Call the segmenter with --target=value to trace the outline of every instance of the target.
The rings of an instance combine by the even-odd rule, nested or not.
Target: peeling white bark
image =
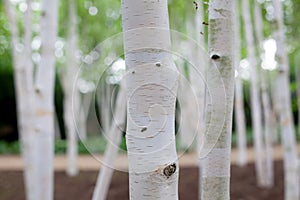
[[[218,77],[212,77],[209,71],[207,75],[207,83],[214,88],[224,89],[226,95],[225,99],[213,99],[207,102],[206,113],[206,130],[203,151],[205,157],[200,161],[202,170],[201,177],[201,195],[202,199],[209,200],[221,199],[223,200],[230,199],[229,188],[230,190],[230,163],[231,141],[232,116],[233,108],[234,85],[233,46],[233,5],[231,0],[211,0],[209,3],[209,19],[208,23],[209,33],[209,53],[211,60],[211,68],[207,70],[212,70],[214,64],[219,71],[219,75],[224,85],[220,85],[218,81]],[[209,104],[212,100],[222,104],[222,106],[216,108]],[[221,130],[214,129],[223,123]],[[218,116],[214,116],[214,112],[218,111]],[[208,91],[208,96],[215,95],[209,93],[213,91]],[[209,120],[212,116],[213,121]]]
[[[239,18],[240,16],[238,11],[239,11],[238,1],[234,0],[233,2],[235,10],[236,10],[234,18],[235,46],[235,52],[234,59],[235,69],[238,75],[236,76],[235,81],[235,120],[237,136],[237,143],[238,155],[237,164],[240,166],[245,166],[247,163],[247,153],[246,132],[246,125],[245,118],[244,103],[243,88],[243,84],[242,80],[240,76],[240,65],[239,67],[240,59],[240,50],[241,52],[240,43],[240,22]]]
[[[277,43],[277,49],[276,56],[278,64],[277,69],[277,73],[276,88],[278,100],[278,107],[281,132],[281,137],[283,146],[284,154],[284,182],[285,188],[284,192],[285,200],[292,200],[299,199],[299,174],[298,159],[297,154],[295,133],[291,108],[290,86],[289,75],[289,65],[288,58],[286,50],[285,41],[284,23],[283,20],[284,16],[283,13],[283,9],[281,0],[272,0],[273,3],[275,19],[273,23],[275,28],[274,33],[274,37]]]
[[[130,199],[135,200],[153,199],[170,200],[178,199],[178,165],[175,144],[175,135],[174,131],[175,125],[175,104],[178,81],[178,74],[170,52],[171,41],[170,43],[169,20],[167,6],[167,0],[151,0],[147,1],[133,0],[122,0],[122,14],[124,37],[125,60],[128,74],[126,78],[127,94],[127,127],[126,140],[128,153],[129,165]]]

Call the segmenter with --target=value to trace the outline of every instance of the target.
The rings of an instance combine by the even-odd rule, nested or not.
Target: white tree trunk
[[[205,130],[205,106],[206,92],[205,77],[206,75],[205,68],[208,64],[206,57],[205,50],[204,52],[205,47],[205,43],[202,28],[201,28],[204,17],[203,14],[203,10],[204,10],[202,5],[201,2],[198,2],[199,7],[197,12],[195,16],[196,35],[196,39],[197,43],[199,46],[196,51],[194,51],[193,59],[195,60],[196,66],[198,68],[191,68],[190,73],[190,79],[193,91],[196,93],[196,97],[198,98],[200,117],[200,126],[198,127],[197,144],[197,151],[199,157],[201,148],[203,145],[203,137]],[[200,78],[199,76],[199,71],[201,76]],[[200,178],[200,173],[199,175],[199,180]]]
[[[27,9],[24,16],[24,51],[19,53],[17,49],[18,41],[18,29],[15,14],[15,8],[12,8],[9,1],[5,1],[7,13],[10,21],[12,34],[13,52],[15,72],[15,80],[18,112],[19,128],[20,136],[22,143],[22,152],[25,163],[25,179],[26,197],[28,200],[53,199],[53,149],[54,127],[53,90],[54,80],[54,47],[56,32],[57,20],[57,1],[50,2],[48,7],[47,2],[42,3],[48,9],[42,13],[43,22],[46,26],[42,32],[42,37],[43,45],[41,65],[37,73],[37,81],[39,84],[34,89],[33,66],[31,58],[31,42],[32,36],[31,27],[32,23],[31,18],[32,18],[31,1],[27,0]],[[49,48],[52,44],[53,51]],[[53,67],[48,67],[48,65]]]
[[[76,14],[75,2],[70,0],[69,5],[69,30],[68,34],[66,55],[68,60],[66,68],[63,72],[62,77],[62,83],[64,91],[64,120],[66,129],[67,141],[67,167],[66,171],[69,176],[75,176],[78,174],[77,161],[77,143],[78,141],[77,132],[81,131],[80,126],[76,126],[75,122],[79,122],[76,124],[79,125],[81,120],[80,103],[80,96],[79,92],[77,88],[76,82],[78,67],[76,58],[75,54],[77,49]]]
[[[240,74],[240,65],[239,67],[240,59],[240,50],[241,52],[240,43],[240,20],[238,1],[233,0],[233,2],[236,12],[234,17],[234,21],[235,43],[235,50],[234,61],[235,69],[237,73],[237,75],[235,79],[235,120],[237,136],[237,145],[238,153],[237,164],[240,166],[245,166],[247,163],[247,151],[246,130],[245,114],[244,107],[243,85],[243,83]]]
[[[92,90],[91,92],[90,92],[83,94],[79,94],[79,96],[81,96],[80,100],[81,104],[79,114],[79,136],[81,140],[83,140],[87,139],[88,136],[87,131],[87,121],[89,113],[90,107],[91,107],[92,99],[94,94]]]
[[[122,0],[122,14],[124,37],[125,60],[128,74],[126,78],[127,94],[127,127],[126,140],[128,153],[129,167],[130,200],[156,199],[171,200],[178,199],[178,166],[175,142],[175,135],[174,131],[175,127],[175,104],[178,81],[178,73],[169,51],[171,47],[167,4],[167,0],[151,0],[147,1],[133,0]]]
[[[33,113],[34,107],[33,84],[33,64],[31,60],[31,19],[32,11],[29,5],[25,13],[24,20],[24,44],[25,48],[22,52],[17,50],[17,46],[20,45],[19,40],[19,33],[16,18],[15,8],[11,5],[9,0],[5,0],[5,10],[7,14],[9,20],[12,38],[12,43],[14,74],[14,79],[17,102],[18,129],[21,141],[22,147],[21,149],[25,167],[24,170],[24,175],[26,194],[26,199],[31,200],[35,200],[37,199],[36,176],[35,172],[36,170],[36,164],[35,159],[36,147],[34,141],[34,125],[33,127],[34,117]],[[25,2],[30,5],[31,1]]]
[[[206,130],[203,150],[201,153],[206,156],[200,161],[202,170],[201,176],[201,198],[207,200],[223,199],[222,200],[230,199],[230,164],[231,142],[232,115],[233,109],[234,84],[233,47],[233,5],[231,0],[211,0],[209,3],[209,23],[209,54],[211,61],[210,69],[216,67],[219,71],[219,76],[214,76],[208,69],[207,78],[207,84],[217,89],[218,94],[207,93],[208,97],[216,96],[207,101],[206,124]],[[223,92],[225,92],[225,96],[219,99],[214,99]],[[217,102],[217,106],[213,106],[213,101]],[[220,80],[224,85],[220,85]],[[216,128],[221,125],[220,129]]]
[[[105,200],[106,198],[110,183],[111,183],[111,179],[114,169],[114,162],[119,150],[119,146],[121,142],[122,134],[125,127],[126,109],[126,101],[123,100],[126,99],[125,90],[121,85],[119,93],[117,97],[116,104],[116,108],[111,127],[108,136],[109,140],[108,141],[108,145],[105,152],[103,164],[101,167],[100,171],[94,191],[92,200]]]
[[[41,44],[42,42],[41,59],[37,71],[36,76],[35,95],[36,99],[35,106],[36,104],[35,115],[35,135],[37,143],[37,163],[38,169],[37,173],[38,179],[37,188],[39,193],[38,195],[38,199],[49,200],[53,200],[53,174],[54,140],[54,104],[53,100],[54,94],[55,65],[54,45],[56,41],[57,29],[58,20],[57,22],[58,1],[56,0],[49,1],[43,0],[42,3],[41,26]]]
[[[276,76],[268,76],[269,87],[270,87],[271,92],[270,96],[272,100],[272,113],[271,117],[272,121],[272,126],[274,129],[274,135],[272,135],[272,143],[275,144],[279,144],[280,142],[280,136],[279,129],[280,131],[279,113],[279,99],[277,96],[277,89],[276,84],[273,84],[273,82],[276,82]]]
[[[259,186],[264,186],[265,177],[264,164],[264,158],[263,156],[264,152],[262,132],[262,125],[260,96],[259,83],[259,79],[257,71],[257,63],[255,59],[255,50],[254,43],[253,28],[251,19],[250,10],[249,0],[242,0],[242,5],[243,19],[245,27],[245,36],[247,44],[247,49],[251,72],[250,70],[251,86],[250,85],[251,102],[251,112],[253,131],[254,136],[255,156],[255,166],[256,172],[257,182]]]
[[[278,64],[277,69],[277,73],[276,88],[278,100],[279,116],[281,132],[281,136],[283,145],[284,153],[284,164],[285,200],[292,200],[299,199],[299,177],[298,162],[296,144],[295,133],[291,108],[289,72],[289,65],[288,58],[286,50],[285,41],[285,36],[283,18],[284,18],[282,4],[281,0],[273,0],[274,11],[275,19],[273,23],[275,28],[274,33],[274,37],[277,43],[277,50],[276,55]]]
[[[264,186],[267,187],[272,187],[274,184],[274,172],[272,152],[272,135],[276,133],[273,132],[274,130],[272,127],[272,119],[271,117],[272,115],[270,99],[268,92],[267,81],[267,71],[260,69],[261,79],[262,104],[263,105],[264,127],[264,137],[265,149],[264,170],[266,171],[262,172],[265,174],[264,181]],[[255,23],[255,29],[258,47],[257,48],[257,59],[259,60],[262,53],[263,37],[263,25],[262,27],[263,20],[262,16],[261,9],[259,6],[257,1],[255,1],[254,9]]]
[[[107,135],[109,131],[110,127],[111,119],[110,111],[111,113],[111,86],[110,84],[106,82],[106,77],[105,80],[101,83],[100,92],[98,96],[99,97],[98,100],[100,108],[100,113],[101,125],[102,133]],[[107,74],[103,75],[106,76],[106,75]]]
[[[196,130],[195,127],[197,124],[197,118],[193,115],[196,115],[194,113],[198,109],[194,109],[195,103],[192,101],[196,100],[191,96],[191,98],[185,98],[191,94],[190,87],[190,82],[189,77],[185,77],[184,66],[187,63],[182,63],[182,66],[179,66],[178,69],[179,73],[181,74],[179,80],[178,95],[178,100],[180,107],[180,116],[179,121],[180,121],[178,133],[179,143],[182,150],[184,151],[193,149],[193,141],[195,137]],[[189,72],[191,69],[192,65],[189,65]]]
[[[195,62],[195,66],[191,65],[191,68],[189,69],[191,86],[194,93],[197,98],[197,102],[199,107],[199,123],[195,120],[193,123],[194,132],[196,131],[197,137],[196,135],[197,152],[198,158],[200,158],[200,152],[204,142],[203,138],[205,131],[205,106],[206,92],[205,77],[206,75],[205,68],[208,64],[206,56],[206,52],[204,51],[205,47],[205,43],[203,33],[204,32],[202,28],[203,26],[202,22],[204,18],[202,2],[198,2],[198,8],[195,17],[194,21],[195,25],[195,32],[196,36],[197,48],[192,49],[193,53],[191,59]],[[198,179],[198,198],[201,199],[201,162],[199,159],[198,165],[199,172]]]
[[[296,82],[297,88],[296,86],[297,90],[296,88],[297,97],[298,113],[298,134],[300,134],[300,67],[297,65],[296,64],[295,69]],[[296,62],[294,63],[299,63],[299,54],[297,54],[296,57]]]

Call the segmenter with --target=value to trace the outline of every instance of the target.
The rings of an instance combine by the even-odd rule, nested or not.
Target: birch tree
[[[234,82],[233,49],[233,5],[231,0],[213,0],[209,2],[209,19],[208,23],[209,29],[209,54],[211,61],[211,65],[209,70],[210,72],[214,63],[219,71],[219,72],[223,85],[220,85],[218,81],[218,77],[207,74],[207,80],[208,84],[219,89],[218,93],[222,93],[223,89],[226,95],[225,99],[220,98],[214,100],[220,103],[222,100],[223,107],[218,107],[219,110],[213,107],[210,102],[207,102],[206,123],[206,132],[204,138],[204,145],[202,151],[206,156],[200,161],[202,170],[201,177],[201,198],[207,200],[214,199],[230,199],[229,188],[230,190],[230,163],[231,141],[232,116],[233,108]],[[221,124],[221,128],[220,133],[214,128]],[[212,117],[215,112],[218,112],[217,116]],[[214,139],[218,136],[217,140]]]
[[[41,59],[36,73],[35,86],[35,106],[36,104],[35,113],[35,131],[37,142],[37,162],[38,172],[37,170],[39,192],[38,199],[50,200],[53,199],[54,190],[53,186],[54,182],[53,168],[54,148],[54,137],[55,133],[54,126],[54,99],[55,61],[55,56],[54,54],[57,31],[58,0],[54,0],[50,2],[44,0],[41,2],[42,6],[42,15],[40,20],[41,26]]]
[[[76,75],[78,69],[76,57],[77,43],[76,20],[76,10],[74,1],[69,1],[69,23],[66,50],[67,58],[68,62],[66,67],[61,74],[62,78],[62,84],[64,91],[64,120],[66,129],[67,139],[67,169],[66,171],[69,176],[73,176],[77,175],[78,171],[77,166],[77,134],[75,123],[74,116],[80,116],[80,112],[79,108],[80,104],[80,95],[78,90],[76,86],[74,86]]]
[[[41,34],[42,45],[41,56],[41,60],[37,69],[35,78],[34,76],[33,65],[31,58],[31,49],[32,33],[31,31],[32,19],[31,1],[27,1],[27,10],[24,16],[24,52],[18,52],[18,35],[19,37],[17,22],[15,16],[15,8],[10,7],[10,2],[6,1],[7,12],[10,22],[13,39],[13,52],[14,58],[16,94],[18,101],[18,106],[19,128],[22,140],[22,150],[25,163],[25,170],[26,198],[30,200],[37,200],[41,199],[48,200],[53,199],[53,161],[54,117],[53,91],[54,87],[55,66],[54,45],[56,40],[57,26],[57,10],[58,2],[55,0],[50,3],[45,0],[42,3],[42,15],[40,20],[42,29]]]
[[[196,134],[197,150],[198,158],[200,158],[201,152],[203,145],[203,138],[205,131],[205,111],[206,89],[205,81],[206,71],[207,67],[204,67],[208,65],[207,57],[206,59],[207,54],[204,50],[206,46],[205,41],[203,34],[203,30],[204,12],[202,2],[197,2],[198,9],[196,9],[195,22],[195,26],[196,40],[198,47],[194,50],[193,54],[193,58],[196,65],[190,69],[191,86],[198,100],[199,108],[199,127],[197,126],[196,130]],[[198,180],[198,199],[201,199],[201,171],[202,173],[201,164],[201,160],[199,159],[198,166],[199,171]],[[199,71],[201,76],[199,78]]]
[[[32,123],[34,119],[34,116],[32,110],[34,110],[33,81],[32,77],[33,75],[33,65],[31,59],[31,51],[30,47],[31,43],[31,25],[32,11],[30,5],[25,13],[24,20],[24,26],[23,45],[19,40],[19,31],[16,16],[16,12],[15,7],[11,4],[9,0],[5,0],[5,10],[7,14],[10,26],[12,42],[13,63],[14,71],[14,80],[17,103],[18,129],[21,141],[22,147],[22,155],[24,162],[25,167],[24,170],[24,174],[26,194],[26,199],[33,200],[31,199],[36,199],[37,191],[35,187],[35,176],[36,166],[34,160],[36,152],[33,139],[34,139],[34,128]],[[26,46],[26,49],[22,50],[18,48],[21,44],[22,45]],[[31,3],[31,1],[27,1],[27,5]]]
[[[243,20],[245,27],[244,31],[247,44],[247,52],[251,70],[250,73],[251,84],[250,88],[251,100],[251,114],[253,129],[254,138],[255,154],[255,166],[256,172],[257,182],[259,186],[264,186],[265,177],[264,168],[264,160],[263,156],[264,152],[264,147],[263,143],[262,130],[261,106],[260,101],[259,79],[257,69],[257,63],[255,59],[255,52],[253,32],[253,26],[251,18],[249,0],[242,0],[242,4]]]
[[[288,58],[286,50],[285,41],[284,23],[283,21],[284,17],[283,13],[282,2],[279,0],[273,0],[274,14],[275,18],[273,22],[274,28],[274,37],[277,43],[276,59],[278,63],[277,69],[276,88],[276,95],[278,98],[279,119],[280,123],[281,134],[281,138],[283,146],[284,156],[284,182],[285,188],[284,192],[285,200],[290,200],[299,199],[299,174],[297,153],[295,133],[292,114],[291,107],[290,86],[289,75],[289,65]]]
[[[122,0],[122,19],[124,35],[124,40],[125,60],[128,74],[126,78],[127,94],[127,124],[126,141],[128,154],[129,168],[130,200],[136,199],[140,200],[147,199],[163,199],[165,200],[178,199],[178,166],[175,142],[174,126],[176,93],[178,82],[178,74],[170,52],[171,47],[167,4],[167,0],[151,0],[147,1],[133,0]]]
[[[184,62],[183,64],[182,62],[182,66],[178,67],[178,70],[181,75],[178,88],[178,94],[177,94],[179,102],[180,108],[180,120],[179,126],[180,128],[177,134],[178,134],[178,138],[180,142],[180,148],[185,149],[183,150],[188,150],[191,144],[191,141],[193,141],[191,127],[189,123],[192,120],[188,120],[191,113],[191,110],[189,104],[189,99],[184,97],[188,96],[187,95],[188,91],[188,81],[189,83],[188,77],[185,76],[185,67],[188,65]]]
[[[264,175],[265,173],[264,182],[264,187],[272,187],[274,183],[274,172],[272,152],[272,134],[275,134],[272,125],[272,117],[271,119],[272,114],[270,98],[269,96],[267,82],[267,75],[268,75],[266,71],[259,68],[259,69],[261,76],[260,75],[261,85],[260,83],[262,96],[263,114],[264,124],[263,128],[264,134],[263,133],[264,145],[265,154],[264,165]],[[256,49],[257,51],[257,60],[259,60],[262,53],[263,33],[263,20],[260,6],[259,6],[257,1],[255,0],[254,6],[255,26],[255,30],[256,40],[258,45]],[[259,61],[259,66],[260,68],[261,63]]]
[[[124,86],[121,84],[119,92],[117,96],[115,114],[114,113],[111,127],[107,136],[109,140],[108,145],[105,152],[103,164],[101,167],[96,184],[93,195],[92,200],[104,200],[106,199],[109,186],[114,169],[114,162],[119,150],[119,146],[121,142],[122,134],[125,127],[126,109],[126,102],[123,100],[126,99],[125,90]]]
[[[298,134],[300,134],[300,67],[296,66],[295,65],[295,69],[296,83],[297,87],[296,91],[297,95],[297,99],[298,113]],[[298,59],[298,54],[296,57],[297,59],[295,63],[299,63],[297,62],[299,58]]]
[[[247,165],[247,153],[246,132],[246,128],[245,117],[244,104],[243,87],[243,83],[240,74],[240,65],[239,67],[240,59],[240,31],[239,8],[238,1],[233,1],[234,7],[236,11],[235,13],[234,20],[234,25],[235,43],[235,47],[234,62],[237,75],[236,74],[235,83],[235,120],[237,136],[237,141],[238,157],[237,161],[238,165],[243,166]]]

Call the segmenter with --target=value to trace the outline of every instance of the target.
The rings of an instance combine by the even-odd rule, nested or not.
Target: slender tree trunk
[[[205,74],[206,76],[205,67],[208,65],[206,57],[207,56],[205,50],[204,52],[205,46],[205,42],[203,34],[203,30],[201,28],[202,23],[204,18],[203,14],[203,10],[204,10],[202,5],[201,2],[198,2],[199,7],[197,12],[195,16],[196,36],[196,41],[198,45],[198,46],[194,52],[193,58],[194,58],[196,64],[196,68],[191,67],[190,74],[190,78],[193,91],[196,93],[196,97],[198,98],[200,117],[200,127],[198,127],[197,144],[197,150],[198,156],[200,155],[200,151],[202,146],[203,146],[203,136],[205,132],[205,103],[206,95]],[[199,175],[199,180],[200,178],[200,173]]]
[[[66,171],[69,176],[75,176],[78,174],[77,161],[77,146],[78,138],[76,133],[80,131],[80,127],[76,126],[75,121],[79,123],[76,124],[79,125],[81,115],[80,110],[80,95],[78,90],[76,86],[74,88],[74,84],[76,84],[76,75],[78,68],[75,54],[77,47],[76,19],[76,10],[74,1],[69,1],[69,26],[67,44],[67,49],[66,53],[68,61],[66,68],[62,76],[62,80],[64,91],[64,120],[66,129],[67,139],[67,169]],[[78,119],[75,120],[74,117]]]
[[[219,71],[219,77],[213,76],[208,71],[207,78],[207,84],[214,88],[218,88],[220,93],[225,90],[225,95],[224,99],[211,99],[207,102],[206,125],[206,130],[203,150],[202,151],[203,155],[207,155],[200,161],[202,166],[201,181],[201,193],[202,199],[209,200],[223,199],[222,200],[230,199],[230,164],[231,142],[232,115],[233,109],[234,84],[233,43],[233,5],[231,0],[211,0],[209,3],[209,19],[208,23],[209,29],[209,54],[211,61],[211,69],[215,66]],[[222,103],[221,107],[212,106],[211,101],[217,101],[219,105]],[[220,85],[218,78],[220,78],[224,85]],[[220,124],[222,125],[220,130],[216,129]],[[220,95],[208,93],[207,96],[216,95]]]
[[[270,100],[268,92],[267,81],[266,82],[267,76],[267,71],[260,69],[261,79],[262,104],[263,105],[264,127],[264,137],[265,146],[264,144],[265,149],[264,170],[265,177],[264,178],[264,186],[267,187],[272,187],[274,184],[274,172],[272,152],[272,134],[276,134],[275,133],[271,131],[275,129],[272,128],[272,118],[271,120],[272,113],[270,103],[271,105]],[[262,16],[261,9],[259,6],[257,1],[255,1],[254,6],[255,25],[255,29],[258,47],[257,48],[257,59],[260,60],[260,57],[262,53],[263,37],[263,25],[262,27],[263,20]],[[259,62],[259,68],[261,63],[262,62]]]
[[[193,56],[192,58],[196,64],[195,66],[190,68],[190,80],[192,89],[196,96],[198,101],[197,102],[199,105],[199,123],[196,121],[194,121],[194,125],[197,136],[196,137],[198,158],[200,158],[200,153],[203,146],[204,139],[203,139],[205,131],[205,103],[206,95],[205,74],[206,76],[205,68],[208,64],[206,57],[206,52],[204,51],[205,47],[205,42],[203,34],[203,23],[202,25],[204,19],[203,8],[202,2],[198,2],[198,8],[195,17],[195,32],[196,36],[197,48],[193,49]],[[199,183],[198,186],[198,198],[201,199],[201,173],[202,171],[201,166],[201,162],[199,159],[198,164],[199,173],[198,178]]]
[[[80,133],[79,135],[81,140],[83,140],[87,139],[88,135],[87,134],[87,121],[89,113],[90,108],[91,106],[93,95],[93,91],[90,91],[90,92],[83,94],[79,94],[80,98],[81,96],[80,100],[81,104],[79,114],[79,125]]]
[[[126,78],[127,94],[127,127],[126,140],[128,153],[129,167],[130,200],[156,199],[171,200],[178,199],[178,165],[175,144],[175,104],[178,81],[178,73],[170,52],[171,44],[170,40],[169,23],[167,4],[167,0],[151,0],[147,1],[133,0],[122,0],[122,13],[124,37],[125,60],[128,74]]]
[[[237,143],[238,155],[237,164],[240,166],[245,166],[247,163],[247,151],[246,130],[245,114],[244,107],[243,85],[243,83],[240,74],[240,65],[239,67],[240,59],[240,50],[241,52],[240,43],[240,20],[238,11],[239,11],[238,1],[234,0],[233,2],[236,12],[234,17],[234,21],[235,43],[235,52],[234,59],[235,69],[237,73],[237,75],[235,79],[235,118],[237,137]]]
[[[92,200],[104,200],[107,198],[107,194],[111,180],[112,175],[114,170],[114,162],[119,150],[119,146],[121,142],[122,134],[125,127],[126,107],[126,103],[124,100],[126,97],[125,93],[125,89],[121,85],[119,93],[117,97],[116,104],[116,108],[111,127],[108,136],[109,140],[108,145],[105,152],[103,165],[101,167],[98,177],[96,185],[94,191]]]
[[[38,193],[39,191],[38,199],[49,200],[53,200],[53,178],[54,180],[53,174],[54,140],[54,104],[53,100],[54,94],[55,64],[54,45],[56,41],[57,27],[58,22],[57,19],[58,1],[56,0],[49,1],[43,0],[42,3],[41,28],[41,43],[42,41],[41,59],[36,74],[35,97],[36,97],[35,122],[35,138],[37,142],[37,163],[38,169],[37,173],[38,177]]]
[[[284,164],[285,200],[292,200],[299,199],[299,174],[297,153],[295,133],[291,108],[290,86],[289,75],[289,65],[288,58],[286,50],[285,41],[285,36],[283,18],[284,18],[282,4],[281,0],[275,0],[273,1],[275,19],[273,23],[275,28],[274,33],[274,37],[277,42],[277,50],[276,55],[278,64],[277,71],[276,89],[278,100],[279,116],[281,132],[281,137],[283,145],[284,155]]]
[[[242,0],[242,7],[243,17],[245,28],[245,34],[247,45],[247,49],[251,72],[250,71],[251,85],[250,89],[251,99],[251,113],[253,129],[254,138],[255,154],[255,163],[257,182],[259,186],[264,186],[265,175],[264,170],[264,158],[263,156],[264,152],[262,132],[261,104],[260,100],[259,79],[257,71],[257,64],[255,60],[255,52],[253,32],[253,28],[251,19],[250,10],[249,0]]]
[[[110,90],[111,86],[110,84],[106,82],[106,78],[102,83],[100,89],[99,99],[100,111],[101,115],[100,116],[101,122],[101,126],[103,133],[107,135],[109,131],[110,127],[111,118],[110,114],[111,110],[111,92]]]
[[[22,152],[25,163],[25,177],[26,197],[28,200],[53,199],[53,149],[54,127],[53,91],[54,79],[54,45],[56,36],[57,16],[57,1],[51,1],[51,3],[44,2],[43,4],[46,9],[42,13],[42,54],[41,64],[37,72],[37,84],[34,89],[33,66],[31,58],[31,45],[32,33],[31,31],[32,19],[31,1],[27,0],[27,9],[24,16],[24,51],[19,53],[16,47],[19,43],[18,38],[19,33],[15,16],[15,8],[12,8],[9,1],[5,1],[7,13],[11,24],[13,50],[15,73],[15,79],[18,113],[19,129],[22,142]]]
[[[35,200],[37,199],[36,176],[36,164],[35,160],[36,156],[36,147],[34,141],[34,125],[33,127],[34,117],[33,113],[34,107],[33,84],[32,73],[33,75],[33,64],[31,60],[31,19],[32,11],[29,5],[25,13],[24,20],[24,43],[25,49],[22,51],[18,51],[16,47],[20,44],[19,41],[19,32],[17,23],[16,18],[15,8],[11,5],[9,0],[5,0],[5,10],[7,14],[9,20],[12,38],[12,51],[13,55],[14,77],[15,88],[17,103],[18,129],[21,141],[22,147],[22,155],[24,162],[25,167],[24,170],[24,178],[26,193],[26,199],[31,200]],[[25,2],[30,5],[31,1]]]
[[[182,66],[178,66],[178,70],[181,75],[180,76],[180,81],[178,89],[178,99],[180,107],[180,123],[178,133],[177,133],[179,137],[178,137],[180,142],[180,146],[183,151],[188,150],[192,150],[193,148],[193,142],[195,134],[195,128],[193,125],[197,124],[197,119],[194,115],[195,110],[197,110],[192,107],[196,104],[192,101],[195,100],[191,95],[191,98],[186,98],[190,93],[190,84],[189,77],[187,77],[186,78],[184,69],[188,64],[185,62],[183,62]],[[189,68],[190,70],[190,65]]]
[[[298,134],[300,134],[300,68],[297,64],[297,66],[295,66],[295,71],[297,90],[296,88],[297,97],[298,113]],[[299,52],[296,56],[296,62],[294,63],[299,63]]]
[[[272,121],[272,126],[274,129],[274,135],[272,135],[272,140],[273,144],[279,144],[280,142],[280,136],[279,129],[280,131],[279,113],[279,99],[277,96],[277,87],[275,83],[274,85],[274,81],[276,84],[276,75],[274,76],[268,76],[269,87],[270,87],[271,92],[270,96],[272,101],[272,113],[271,117]]]

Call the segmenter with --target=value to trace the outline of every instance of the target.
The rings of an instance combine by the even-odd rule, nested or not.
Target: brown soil
[[[275,165],[275,184],[273,188],[269,189],[262,189],[257,187],[255,178],[254,165],[250,164],[243,168],[232,166],[231,191],[231,200],[283,200],[283,183],[282,162],[276,160]],[[55,200],[90,200],[92,195],[93,189],[97,175],[97,171],[84,171],[74,178],[67,177],[64,172],[55,172]],[[0,200],[25,200],[22,173],[21,171],[0,171]],[[198,175],[198,169],[194,167],[189,168],[180,168],[180,174],[179,191],[180,199],[189,200],[193,200],[197,199]],[[128,174],[121,172],[115,172],[113,177],[108,196],[108,200],[124,200],[128,199]]]

